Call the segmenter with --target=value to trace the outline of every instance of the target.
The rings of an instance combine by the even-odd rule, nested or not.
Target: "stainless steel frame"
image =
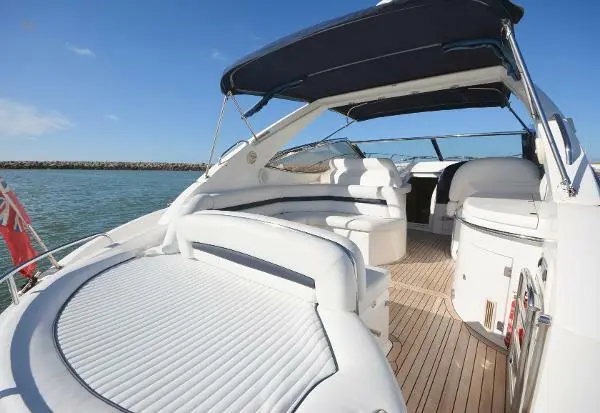
[[[212,143],[209,157],[206,168],[206,173],[208,177],[208,170],[210,169],[216,146],[221,127],[227,102],[229,98],[229,95],[225,95],[222,103],[221,108],[217,122],[216,128]]]
[[[561,183],[565,188],[569,196],[575,196],[576,192],[569,177],[561,157],[554,137],[550,129],[549,123],[541,104],[520,50],[516,40],[511,22],[505,21],[503,25],[504,32],[509,44],[515,58],[516,64],[522,79],[525,86],[525,90],[529,99],[532,113],[541,124],[550,146],[553,156],[556,161],[562,181]]]
[[[14,203],[11,197],[6,193],[4,189],[0,188],[0,196],[2,196],[9,205],[9,206],[16,214],[19,219],[25,223],[26,228],[30,234],[42,249],[44,251],[49,251],[45,244],[41,238],[30,223],[27,223],[27,220],[21,215],[20,210]],[[59,268],[59,265],[55,258],[51,254],[47,256],[50,262],[55,268]]]
[[[496,236],[500,236],[515,239],[528,241],[540,244],[544,242],[543,238],[521,234],[517,234],[505,231],[498,230],[485,227],[472,223],[457,215],[453,217],[458,221],[470,228]]]
[[[224,151],[222,153],[219,158],[218,163],[221,164],[222,162],[222,160],[226,155],[240,144],[243,143],[249,143],[245,140],[239,140],[233,144]]]
[[[15,266],[1,276],[0,277],[0,284],[6,281],[8,286],[13,304],[17,305],[19,302],[19,296],[17,287],[15,282],[14,277],[19,271],[34,263],[51,255],[56,252],[66,249],[70,247],[88,242],[100,237],[107,237],[113,246],[114,242],[108,234],[104,233],[97,233],[68,243],[47,251],[17,266]]]
[[[230,92],[229,95],[234,103],[235,106],[241,118],[251,133],[255,141],[259,141],[259,139],[254,131],[254,130],[249,122],[249,121],[241,107],[241,106],[234,95]]]
[[[568,165],[572,165],[575,160],[574,152],[572,147],[572,143],[566,127],[564,118],[556,113],[552,115],[552,119],[556,122],[558,126],[563,138],[563,142],[565,146],[566,160]]]
[[[364,143],[378,143],[385,142],[408,141],[423,140],[465,138],[479,138],[483,137],[506,136],[520,136],[525,133],[530,133],[525,128],[524,130],[512,131],[485,132],[481,133],[468,133],[458,134],[436,135],[408,137],[390,138],[375,139],[363,140],[350,140],[350,142],[355,144]]]

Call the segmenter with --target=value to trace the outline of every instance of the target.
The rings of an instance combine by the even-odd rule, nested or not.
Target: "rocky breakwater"
[[[123,162],[101,161],[0,161],[0,169],[73,169],[96,170],[158,170],[181,171],[206,171],[206,163],[178,163],[156,162]]]

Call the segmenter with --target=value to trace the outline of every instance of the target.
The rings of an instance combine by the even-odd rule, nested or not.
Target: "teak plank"
[[[479,407],[479,411],[483,413],[491,413],[492,406],[493,392],[494,380],[495,362],[496,356],[495,358],[496,351],[492,348],[487,346],[484,366],[483,379]]]
[[[493,389],[492,408],[492,413],[503,413],[505,409],[506,367],[507,367],[506,362],[507,363],[506,355],[502,353],[497,351],[496,354]]]
[[[486,346],[483,342],[479,341],[477,347],[477,348],[469,392],[466,411],[468,413],[477,413],[479,410],[479,404],[481,393],[486,353]]]
[[[404,395],[410,413],[484,412],[499,413],[504,411],[506,374],[506,355],[470,329],[460,318],[454,310],[450,296],[454,274],[454,262],[449,255],[450,237],[409,229],[408,236],[407,254],[400,262],[386,266],[390,271],[392,282],[390,290],[390,334],[393,346],[387,357]]]

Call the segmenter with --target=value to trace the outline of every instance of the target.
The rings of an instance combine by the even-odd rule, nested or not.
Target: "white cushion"
[[[302,184],[300,185],[260,186],[233,190],[207,194],[202,195],[196,206],[196,209],[217,209],[274,199],[294,197],[307,197],[330,196],[354,198],[376,199],[385,200],[392,203],[402,195],[410,192],[410,185],[399,188],[387,186],[347,185],[325,184]],[[213,198],[211,201],[204,199],[207,197]]]
[[[69,365],[90,388],[127,411],[143,412],[208,411],[222,412],[236,411],[288,412],[297,407],[313,386],[336,372],[337,368],[321,322],[313,304],[244,278],[226,269],[203,262],[185,259],[178,255],[161,255],[132,260],[109,269],[82,286],[65,305],[57,319],[56,328],[57,343]],[[136,294],[131,294],[131,280],[137,280]],[[66,407],[58,411],[89,411]],[[104,411],[113,411],[106,405]]]
[[[298,408],[297,413],[332,412],[376,412],[381,409],[386,412],[406,413],[405,403],[390,366],[384,354],[377,346],[376,342],[360,320],[355,315],[347,313],[325,311],[319,307],[318,311],[331,344],[338,366],[339,371],[313,389]],[[365,369],[366,364],[369,368]]]
[[[280,219],[238,212],[210,211],[202,211],[182,218],[177,225],[177,236],[180,252],[184,257],[195,258],[194,241],[236,251],[297,272],[314,280],[317,300],[324,308],[335,310],[352,311],[356,310],[357,288],[360,295],[364,295],[366,287],[364,263],[358,247],[348,239],[324,230]],[[261,280],[269,284],[269,276]],[[297,288],[305,289],[304,285]]]
[[[294,212],[307,210],[316,211],[333,211],[351,214],[371,215],[378,217],[393,217],[405,219],[405,194],[410,191],[410,184],[402,187],[380,186],[348,185],[318,184],[263,186],[199,195],[193,210],[224,209],[234,207],[247,206],[242,210],[267,215],[274,215],[286,212]],[[350,200],[320,199],[315,197],[325,197],[356,198],[356,203]],[[371,201],[385,201],[380,204]],[[290,197],[296,200],[290,202]],[[368,202],[359,202],[364,199]]]
[[[338,228],[368,232],[372,232],[386,230],[401,229],[403,220],[396,218],[382,218],[364,215],[346,214],[335,212],[304,211],[298,212],[288,212],[278,215],[278,217],[288,220],[302,223],[310,225]]]
[[[374,158],[356,159],[341,158],[334,159],[329,162],[330,169],[321,175],[321,183],[330,183],[346,185],[354,184],[372,186],[402,186],[402,180],[396,167],[390,159],[384,158]]]
[[[448,201],[446,208],[446,212],[447,216],[454,217],[458,208],[459,204],[457,201]]]
[[[520,196],[526,199],[534,198],[539,200],[540,173],[536,165],[529,160],[509,157],[488,158],[473,160],[466,163],[459,168],[454,176],[450,187],[447,214],[453,216],[458,206],[468,197],[473,195],[486,196],[493,198],[498,198]]]
[[[334,230],[338,234],[349,238],[358,245],[366,263],[375,265],[392,262],[401,258],[405,254],[406,226],[406,193],[410,191],[410,184],[401,187],[353,185],[319,184],[300,184],[296,185],[262,186],[198,195],[185,213],[201,210],[212,210],[235,209],[250,213],[283,218],[309,225],[314,225]],[[178,252],[175,224],[171,224],[160,250],[164,252]],[[376,251],[383,239],[368,236],[375,231],[379,231],[379,235],[385,235],[386,254],[380,254]],[[361,235],[353,231],[362,231]]]
[[[483,227],[507,232],[517,234],[534,235],[539,224],[539,219],[537,206],[537,202],[532,199],[489,198],[483,197],[469,197],[464,202],[460,214],[462,218],[469,222]]]

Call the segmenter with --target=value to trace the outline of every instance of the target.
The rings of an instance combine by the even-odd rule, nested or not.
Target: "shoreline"
[[[123,162],[101,161],[0,161],[0,169],[55,169],[94,170],[151,170],[174,171],[199,171],[204,172],[206,169],[206,163],[185,163],[155,162]]]

